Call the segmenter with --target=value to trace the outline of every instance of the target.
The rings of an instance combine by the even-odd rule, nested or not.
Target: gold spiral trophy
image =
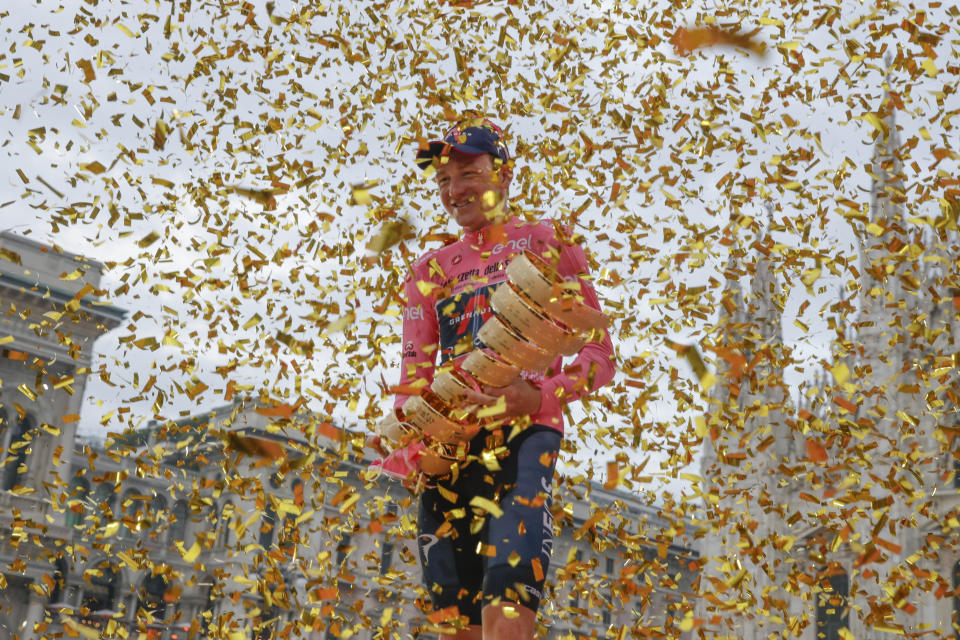
[[[428,389],[406,401],[400,410],[391,411],[375,428],[387,451],[396,451],[416,441],[422,441],[425,446],[420,462],[420,476],[411,480],[418,491],[426,482],[446,476],[455,464],[465,460],[470,442],[485,423],[471,410],[461,408],[467,389],[479,390],[479,384],[500,387],[513,383],[524,370],[533,371],[546,369],[559,355],[572,355],[579,352],[596,331],[604,329],[608,323],[606,315],[582,302],[577,281],[567,282],[546,262],[531,252],[526,251],[512,259],[507,268],[507,280],[496,288],[490,299],[490,305],[494,313],[482,326],[477,335],[486,348],[470,352],[458,369],[446,367],[439,372]]]

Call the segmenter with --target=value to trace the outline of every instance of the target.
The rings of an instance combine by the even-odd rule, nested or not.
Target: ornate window
[[[152,541],[157,539],[161,524],[165,518],[167,510],[167,503],[165,498],[159,494],[154,492],[151,498],[146,494],[138,493],[136,489],[127,492],[123,504],[125,514],[128,518],[127,525],[130,531],[137,533],[147,533]]]
[[[846,573],[838,566],[832,565],[821,571],[819,578],[820,591],[816,594],[816,637],[825,640],[841,640],[840,630],[849,627],[849,609],[848,605],[849,589],[849,579]]]
[[[157,523],[164,519],[167,511],[167,500],[159,493],[154,492],[154,494],[150,502],[150,510],[149,514],[153,523]]]
[[[353,549],[351,545],[352,537],[349,533],[343,533],[336,547],[336,566],[338,569],[342,569],[350,553]]]
[[[94,509],[97,514],[102,514],[102,517],[114,519],[113,513],[115,490],[115,486],[112,481],[103,479],[96,487],[93,491],[93,499]]]
[[[165,617],[167,604],[164,596],[168,589],[168,583],[165,577],[161,574],[156,574],[150,573],[144,579],[138,593],[137,616],[141,616],[140,610],[143,610],[157,622],[162,621]]]
[[[33,430],[36,424],[35,420],[30,414],[26,414],[10,429],[5,430],[10,432],[5,458],[3,464],[3,481],[2,488],[9,491],[20,484],[21,478],[26,472],[27,451],[30,441],[29,433]]]
[[[203,581],[206,584],[210,584],[207,593],[205,604],[196,619],[200,622],[201,630],[200,638],[212,637],[212,635],[207,635],[207,631],[212,629],[213,623],[215,623],[218,608],[217,604],[222,600],[222,587],[214,576],[208,574]]]
[[[9,423],[8,412],[0,404],[0,452],[1,454],[4,450]]]
[[[276,628],[278,625],[279,616],[277,611],[274,607],[264,604],[262,612],[254,619],[253,624],[256,640],[269,640],[276,637]]]
[[[49,594],[48,606],[55,607],[60,607],[65,603],[67,592],[67,578],[69,573],[69,569],[65,557],[61,555],[54,560],[53,586]]]
[[[666,632],[668,630],[676,633],[676,626],[680,604],[671,594],[666,594],[664,601],[664,623],[663,627]],[[678,617],[682,618],[682,614]]]
[[[121,510],[123,514],[123,524],[120,528],[118,533],[123,536],[130,536],[138,529],[139,523],[139,515],[142,508],[142,502],[137,496],[137,491],[133,489],[128,489],[124,494],[121,503]]]
[[[223,505],[217,525],[217,543],[220,548],[227,548],[234,539],[232,532],[232,523],[234,512],[234,508],[231,502],[228,501]]]
[[[89,481],[85,478],[75,476],[71,482],[66,504],[67,510],[66,521],[65,523],[68,528],[77,528],[83,526],[90,486]]]
[[[960,560],[953,565],[953,582],[954,594],[952,599],[953,605],[952,627],[956,638],[960,639]]]
[[[954,419],[953,424],[953,428],[946,431],[950,434],[945,447],[948,458],[952,463],[953,476],[952,479],[952,485],[955,490],[960,489],[960,451],[957,450],[957,444],[960,440],[960,436],[957,435],[957,431],[960,430],[960,417]]]
[[[170,515],[170,523],[168,533],[168,544],[172,546],[177,542],[185,542],[188,514],[188,507],[186,501],[180,500],[175,502]]]
[[[295,518],[291,514],[287,514],[284,518],[282,524],[279,529],[279,535],[278,546],[283,552],[289,556],[295,555],[297,545],[301,543],[300,534],[300,530]]]
[[[116,567],[107,560],[103,560],[84,571],[84,580],[83,595],[81,601],[81,613],[83,617],[97,624],[113,615],[115,605],[119,591],[119,573]]]
[[[956,436],[954,436],[949,439],[950,445],[948,449],[948,454],[952,459],[953,477],[952,481],[954,489],[960,489],[960,451],[957,450],[955,445],[956,441]],[[960,420],[958,420],[957,427],[960,427]]]
[[[578,571],[572,572],[568,579],[568,583],[570,587],[569,601],[572,608],[580,608],[580,585],[578,582],[577,577],[579,574],[579,569]],[[575,563],[579,564],[582,560],[582,550],[578,548],[575,549],[573,559]]]
[[[277,514],[268,497],[266,508],[262,518],[261,526],[259,530],[259,543],[266,551],[270,548],[273,542],[274,536],[277,526]]]
[[[605,579],[610,586],[608,595],[609,597],[609,602],[612,602],[613,591],[612,586],[615,579],[614,572],[614,558],[609,556],[605,558]],[[604,625],[609,625],[611,621],[611,609],[609,604],[603,608],[602,615],[602,620]]]

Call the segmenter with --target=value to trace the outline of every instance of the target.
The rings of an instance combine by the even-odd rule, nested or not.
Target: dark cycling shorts
[[[425,490],[421,496],[418,523],[418,546],[424,582],[436,610],[456,606],[472,625],[480,625],[482,606],[498,599],[518,603],[535,612],[541,599],[553,544],[553,519],[550,508],[554,468],[562,437],[559,432],[546,426],[533,425],[504,444],[498,432],[483,431],[471,443],[469,459],[456,477],[441,484],[445,491],[435,488]],[[491,471],[480,456],[484,448],[496,450],[500,447],[497,461],[501,469]],[[491,501],[503,511],[499,516],[485,509],[477,497]]]

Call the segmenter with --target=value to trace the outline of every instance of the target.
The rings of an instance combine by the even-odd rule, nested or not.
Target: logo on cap
[[[442,139],[430,143],[428,149],[421,149],[417,155],[417,164],[423,169],[431,165],[435,158],[448,155],[453,150],[470,155],[489,154],[506,163],[510,158],[509,151],[503,139],[503,131],[489,119],[477,117],[471,117],[458,122],[444,134]]]

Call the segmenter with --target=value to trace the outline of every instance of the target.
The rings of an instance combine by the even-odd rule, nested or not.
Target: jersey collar
[[[502,203],[494,211],[494,221],[476,231],[464,231],[463,239],[473,245],[479,246],[490,245],[505,241],[506,237],[518,226],[518,222],[517,218],[504,213],[504,208]]]

